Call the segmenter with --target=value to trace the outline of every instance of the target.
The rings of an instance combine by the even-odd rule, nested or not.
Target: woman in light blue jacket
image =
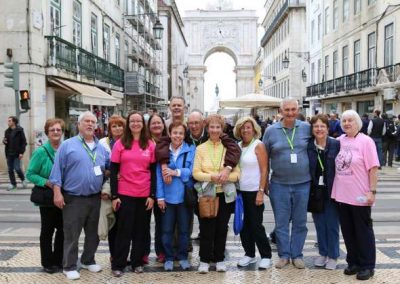
[[[176,224],[179,232],[177,258],[182,269],[186,270],[190,268],[190,264],[188,261],[188,253],[187,249],[189,240],[189,210],[184,203],[185,190],[193,187],[192,171],[195,153],[195,145],[190,146],[184,141],[186,132],[186,126],[182,123],[172,123],[169,128],[169,132],[171,137],[170,152],[170,161],[167,168],[162,171],[159,163],[157,167],[157,187],[156,196],[158,201],[158,205],[162,212],[162,242],[165,250],[166,260],[163,267],[167,271],[173,271],[174,252],[173,245],[173,237]],[[171,177],[173,181],[169,184],[165,183],[163,177]]]

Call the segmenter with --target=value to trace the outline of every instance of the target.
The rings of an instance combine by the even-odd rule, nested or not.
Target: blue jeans
[[[312,216],[315,224],[317,236],[318,246],[320,256],[327,256],[332,259],[336,259],[340,256],[339,249],[339,215],[337,206],[332,200],[326,200],[324,206],[325,204],[324,212],[320,213],[313,213]]]
[[[279,183],[271,182],[270,187],[270,197],[275,219],[275,231],[279,258],[290,259],[302,258],[303,256],[302,252],[308,230],[306,225],[307,221],[307,208],[310,186],[310,182],[292,185],[280,184]],[[290,231],[290,222],[292,222],[292,226]]]
[[[178,226],[178,248],[177,255],[178,260],[187,260],[188,256],[188,248],[189,236],[188,232],[189,228],[189,211],[187,207],[183,203],[179,204],[174,204],[166,203],[166,209],[164,213],[162,213],[162,241],[164,248],[167,261],[174,261],[174,253],[173,244],[174,234],[176,223]]]
[[[16,171],[18,176],[21,180],[22,181],[24,181],[25,178],[21,168],[21,160],[17,157],[19,156],[7,156],[7,161],[8,171],[10,182],[12,185],[16,186],[16,180],[14,170]]]
[[[382,138],[375,138],[371,137],[375,143],[377,152],[380,165],[380,166],[384,165],[383,160],[383,151]]]

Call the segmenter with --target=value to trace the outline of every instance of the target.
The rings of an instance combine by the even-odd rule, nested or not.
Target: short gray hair
[[[91,116],[95,118],[97,123],[97,118],[93,113],[89,111],[84,111],[86,112],[81,113],[78,118],[78,123],[80,123],[83,119],[83,118],[87,116]]]
[[[287,98],[283,98],[280,104],[280,108],[283,109],[283,106],[288,103],[291,102],[295,102],[297,107],[298,108],[299,108],[299,104],[298,100],[292,97],[285,97]]]
[[[347,110],[342,113],[340,121],[340,125],[342,128],[343,130],[343,120],[347,117],[349,117],[354,118],[358,126],[358,131],[360,131],[362,127],[362,121],[359,114],[356,111],[352,110]]]
[[[177,95],[173,96],[170,98],[170,102],[172,102],[172,100],[177,99],[181,100],[185,106],[185,103],[186,105],[185,98],[181,96],[175,96]]]

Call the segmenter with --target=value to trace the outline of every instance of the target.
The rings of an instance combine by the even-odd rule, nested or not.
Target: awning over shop
[[[82,96],[82,103],[89,105],[112,106],[116,106],[118,103],[118,99],[108,94],[100,89],[96,87],[76,82],[66,80],[57,78],[50,79],[51,82],[68,90],[71,90]]]
[[[122,105],[123,103],[124,94],[121,92],[116,91],[112,90],[111,91],[112,98],[113,97],[117,99],[117,105]]]

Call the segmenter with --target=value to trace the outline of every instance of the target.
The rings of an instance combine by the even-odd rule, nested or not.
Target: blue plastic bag
[[[238,235],[241,231],[243,227],[243,220],[244,216],[243,203],[242,195],[240,194],[238,194],[235,203],[235,207],[234,220],[233,227],[235,236],[236,235]]]

